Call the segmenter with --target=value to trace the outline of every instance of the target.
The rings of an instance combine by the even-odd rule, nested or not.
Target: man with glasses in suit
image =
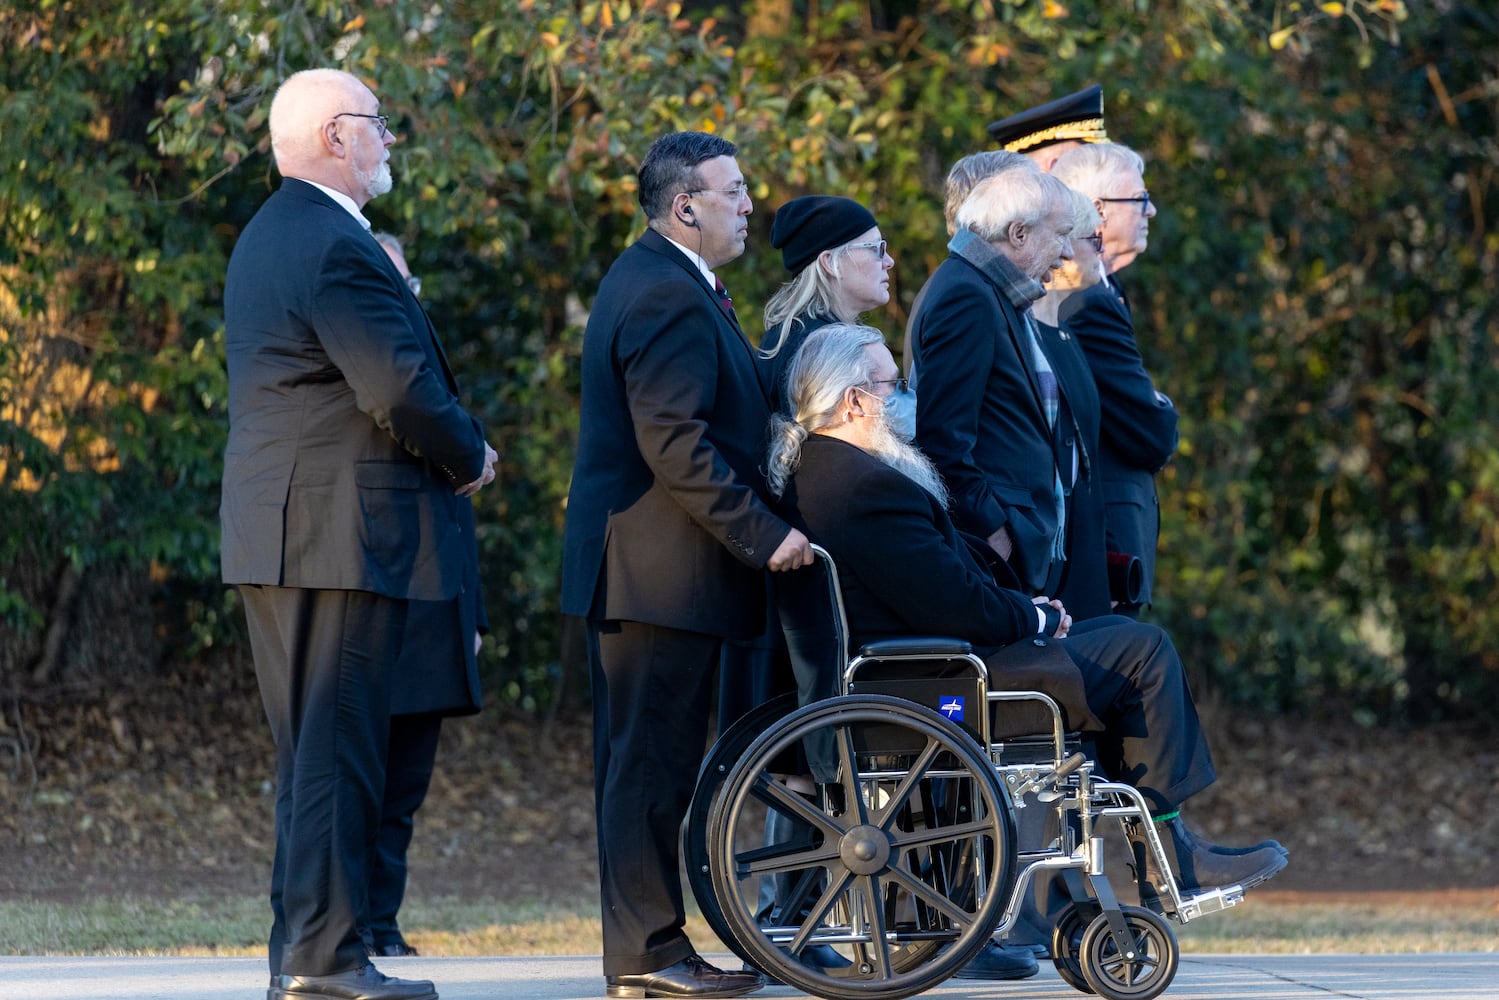
[[[231,256],[224,293],[230,417],[221,506],[223,580],[237,586],[244,603],[259,687],[276,745],[276,843],[271,882],[270,1000],[359,997],[368,1000],[437,1000],[432,982],[388,978],[370,964],[360,930],[367,917],[370,856],[386,778],[392,687],[411,601],[456,602],[477,570],[470,497],[493,479],[496,456],[477,420],[460,405],[455,381],[427,316],[376,239],[360,209],[393,186],[387,157],[395,139],[372,91],[352,73],[320,68],[293,74],[278,89],[268,115],[273,152],[283,181],[241,233]]]
[[[1129,302],[1117,274],[1147,249],[1150,222],[1157,210],[1143,179],[1144,160],[1130,148],[1112,143],[1093,143],[1065,152],[1052,167],[1053,176],[1092,199],[1100,214],[1101,258],[1106,275],[1104,281],[1066,300],[1059,311],[1059,324],[1077,337],[1094,377],[1100,400],[1099,467],[1104,499],[1107,549],[1139,558],[1142,578],[1137,601],[1116,603],[1115,612],[1135,618],[1151,600],[1160,518],[1155,476],[1173,456],[1178,442],[1178,414],[1171,399],[1157,389],[1141,358]]]
[[[763,987],[759,973],[722,971],[701,960],[686,935],[678,840],[705,745],[713,684],[724,640],[754,638],[765,625],[763,570],[789,570],[811,563],[808,540],[766,506],[761,468],[769,407],[748,341],[717,271],[743,253],[752,204],[733,144],[718,136],[684,131],[657,139],[640,165],[638,194],[648,228],[613,264],[601,285],[584,334],[578,452],[567,505],[563,573],[563,611],[586,619],[594,714],[595,783],[606,994],[611,997],[731,997]]]

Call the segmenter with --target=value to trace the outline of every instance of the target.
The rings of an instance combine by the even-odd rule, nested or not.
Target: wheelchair
[[[1036,875],[1056,871],[1070,900],[1054,924],[1050,952],[1060,977],[1075,989],[1113,1000],[1151,1000],[1171,985],[1180,954],[1170,923],[1154,909],[1121,903],[1104,874],[1104,821],[1135,825],[1162,872],[1172,872],[1144,799],[1133,787],[1101,778],[1053,699],[1041,692],[989,690],[987,665],[964,642],[928,637],[871,642],[849,658],[846,620],[836,567],[826,550],[814,545],[816,565],[803,570],[795,606],[821,626],[786,630],[792,654],[827,664],[838,689],[810,699],[791,693],[753,709],[722,733],[704,760],[682,836],[688,880],[703,916],[720,940],[753,968],[808,994],[840,1000],[895,1000],[922,992],[953,977],[994,938],[1013,928]],[[1238,885],[1185,896],[1173,875],[1158,889],[1161,911],[1182,922],[1238,904],[1245,891]],[[1022,844],[1016,832],[1020,809],[1048,810],[1048,842]],[[771,920],[761,899],[766,878],[777,884],[778,906]],[[797,790],[783,779],[810,773],[815,784]]]

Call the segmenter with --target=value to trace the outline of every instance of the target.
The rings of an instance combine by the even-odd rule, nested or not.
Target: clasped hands
[[[485,448],[485,458],[483,471],[478,479],[455,490],[456,494],[463,497],[471,497],[495,479],[495,467],[498,457],[497,453],[486,441]]]

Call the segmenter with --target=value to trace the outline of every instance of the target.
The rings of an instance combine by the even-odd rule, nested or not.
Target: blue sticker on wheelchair
[[[957,721],[964,721],[965,715],[965,696],[945,696],[939,696],[939,712],[950,720]]]

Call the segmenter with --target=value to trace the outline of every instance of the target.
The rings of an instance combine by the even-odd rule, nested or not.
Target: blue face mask
[[[882,415],[890,431],[903,442],[913,442],[916,434],[916,392],[908,387],[904,391],[898,388],[888,396],[882,397]]]
[[[916,435],[916,418],[917,414],[916,393],[908,388],[904,391],[897,391],[884,398],[883,414],[891,431],[901,440],[908,443],[913,442]]]

